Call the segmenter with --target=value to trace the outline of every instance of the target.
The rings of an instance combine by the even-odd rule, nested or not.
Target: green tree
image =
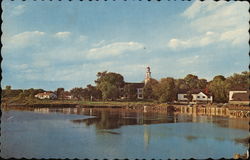
[[[198,76],[190,74],[188,74],[184,79],[187,86],[188,86],[188,90],[197,89],[199,89],[199,81]]]
[[[99,89],[98,90],[96,86],[92,86],[90,83],[88,86],[87,84],[87,88],[89,95],[90,100],[97,99],[101,99],[102,98],[102,94],[100,90]]]
[[[182,91],[183,90],[189,90],[189,86],[187,85],[185,80],[183,79],[178,79],[176,80],[175,81],[175,85],[178,92]]]
[[[97,88],[101,83],[105,82],[109,82],[111,84],[116,86],[117,87],[123,87],[124,85],[124,79],[122,75],[117,73],[109,72],[105,71],[103,72],[98,72],[97,75],[97,80],[94,82],[97,84]]]
[[[149,82],[147,83],[146,84],[143,89],[144,97],[146,99],[156,99],[156,95],[154,95],[153,88],[157,87],[159,83],[156,79],[151,78]]]
[[[118,87],[108,82],[102,82],[99,87],[102,92],[102,98],[105,100],[114,100],[118,98],[119,96],[119,91]]]
[[[87,95],[88,97],[88,93],[87,89],[84,89],[80,87],[81,88],[76,88],[78,87],[71,89],[70,92],[74,98],[75,98],[79,99],[77,100],[86,99]]]
[[[102,92],[102,97],[104,100],[111,99],[113,100],[119,97],[119,88],[123,87],[124,85],[124,80],[123,76],[117,73],[109,72],[106,71],[102,72],[98,72],[97,75],[97,80],[94,82],[97,84],[97,88]]]
[[[192,102],[193,98],[193,96],[191,92],[192,91],[188,91],[186,97],[188,99],[188,103]]]
[[[126,84],[124,87],[124,91],[123,91],[126,96],[127,94],[127,98],[133,100],[135,100],[137,97],[137,89],[135,85],[133,84]]]
[[[19,94],[17,98],[20,100],[24,100],[26,96],[27,97],[28,96],[24,93],[26,92],[23,92],[19,93]]]
[[[211,82],[210,82],[208,87],[209,89],[212,93],[214,102],[216,102],[223,103],[228,102],[228,96],[229,86],[228,82],[227,82],[225,77],[221,75],[217,75],[219,76],[215,76]]]
[[[11,90],[11,86],[9,85],[8,84],[5,88],[5,90]]]
[[[249,76],[250,78],[250,72],[245,71],[240,74],[236,73],[231,76],[227,78],[227,83],[228,81],[229,85],[230,90],[236,90],[241,89],[248,90],[250,85],[250,81]]]
[[[59,99],[64,99],[64,92],[65,92],[64,88],[57,88],[56,92],[58,100]]]
[[[207,87],[208,83],[206,79],[200,79],[198,80],[198,84],[197,84],[199,89],[205,89]]]
[[[36,92],[34,88],[30,88],[29,90],[28,88],[27,95],[27,97],[28,95],[30,99],[33,99],[35,95]]]
[[[176,98],[176,93],[177,91],[175,87],[175,82],[173,78],[163,78],[159,81],[161,82],[155,87],[153,89],[154,94],[157,96],[159,101],[162,102],[171,102],[175,100]]]
[[[11,91],[11,86],[9,85],[8,84],[5,88],[5,90],[2,90],[1,95],[1,97],[9,97],[11,95],[12,89]]]

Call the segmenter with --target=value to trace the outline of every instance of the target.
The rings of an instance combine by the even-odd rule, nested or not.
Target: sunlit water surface
[[[147,113],[117,109],[43,109],[45,108],[31,111],[19,110],[3,110],[1,121],[1,157],[7,158],[12,157],[19,158],[23,157],[28,158],[108,158],[128,158],[132,159],[139,158],[145,158],[149,159],[154,158],[197,158],[202,159],[210,157],[213,158],[231,158],[234,153],[245,154],[248,146],[238,141],[249,136],[248,127],[248,120],[239,120],[222,117],[200,116],[176,114]]]

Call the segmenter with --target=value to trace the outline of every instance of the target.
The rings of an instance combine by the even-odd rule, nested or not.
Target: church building
[[[151,73],[149,65],[147,68],[146,66],[146,75],[144,81],[144,83],[137,83],[125,82],[125,83],[124,87],[120,89],[121,93],[121,99],[144,99],[143,90],[144,86],[149,82],[151,78]]]

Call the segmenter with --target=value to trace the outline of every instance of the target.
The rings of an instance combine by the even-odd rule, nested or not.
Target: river
[[[28,110],[14,109],[2,110],[1,125],[1,157],[6,158],[14,157],[19,158],[23,157],[28,158],[87,158],[91,159],[95,158],[102,159],[107,158],[109,159],[122,158],[136,159],[134,158],[158,159],[175,158],[179,159],[188,158],[204,159],[209,157],[214,159],[223,158],[232,158],[235,153],[243,154],[246,153],[248,147],[246,143],[242,142],[242,139],[249,137],[248,126],[248,120],[232,119],[225,117],[188,115],[175,113],[171,114],[151,112],[143,112],[118,109],[65,108],[61,109],[40,108]]]

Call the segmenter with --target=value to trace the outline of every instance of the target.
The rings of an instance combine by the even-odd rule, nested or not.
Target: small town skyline
[[[34,88],[55,89],[61,87],[68,89],[77,86],[85,86],[96,79],[96,73],[105,70],[122,74],[126,81],[139,82],[143,80],[145,67],[149,65],[152,69],[152,78],[159,79],[165,77],[181,78],[190,73],[211,81],[215,75],[223,75],[227,77],[233,74],[248,70],[249,61],[248,56],[249,47],[248,42],[248,7],[247,2],[216,2],[210,1],[202,2],[198,1],[190,2],[175,1],[155,3],[146,1],[138,2],[100,2],[82,3],[77,1],[73,3],[63,1],[59,4],[54,2],[35,2],[3,1],[2,5],[3,9],[2,41],[3,45],[2,52],[2,86],[10,85],[14,88]],[[95,17],[101,17],[98,21]]]
[[[183,77],[176,78],[174,77],[168,77],[168,76],[157,79],[156,78],[152,76],[151,67],[148,66],[144,68],[144,76],[141,81],[127,81],[125,77],[121,74],[123,76],[124,80],[124,82],[133,83],[145,83],[146,78],[147,79],[151,79],[151,78],[156,80],[159,81],[164,78],[172,78],[177,80],[178,79],[184,79],[188,74]],[[56,88],[39,88],[33,87],[21,88],[17,88],[14,86],[10,84],[8,84],[4,86],[2,86],[2,89],[5,89],[5,87],[10,86],[12,90],[13,89],[31,89],[29,88],[38,89],[44,89],[48,91],[55,91],[59,88],[64,88],[66,92],[67,91],[71,90],[72,88],[79,87],[85,88],[88,85],[91,85],[96,86],[95,80],[93,80],[93,81],[86,84],[86,85],[78,86],[74,86],[70,88],[65,88],[64,86],[60,86]],[[226,78],[233,76],[235,74],[241,74],[242,72],[246,72],[248,71],[244,71],[237,73],[233,73],[233,74],[228,76],[222,75],[215,75],[212,79],[208,79],[200,77],[198,76],[200,75],[196,75],[189,73],[192,75],[196,76],[200,79],[204,79],[208,82],[212,81],[214,77],[218,76],[222,76]],[[149,67],[150,77],[147,78],[147,68]],[[115,73],[120,74],[120,73],[109,71],[105,70],[107,71],[101,71],[104,72]],[[96,77],[97,79],[97,76]]]

